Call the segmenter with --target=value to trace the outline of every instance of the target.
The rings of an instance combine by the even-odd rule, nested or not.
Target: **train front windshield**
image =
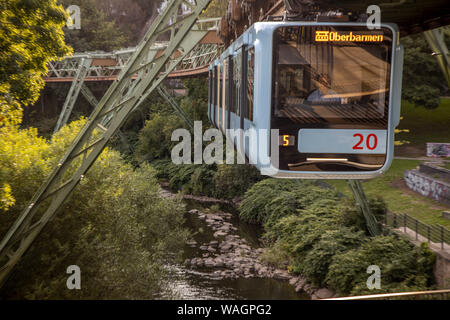
[[[368,171],[380,169],[386,161],[386,144],[382,141],[386,136],[382,133],[388,129],[389,97],[393,33],[390,29],[370,30],[361,26],[296,26],[278,28],[274,33],[274,52],[272,88],[272,128],[278,128],[282,136],[287,137],[280,148],[280,169],[303,171]],[[352,134],[353,139],[359,129],[363,140],[371,140],[350,142],[348,147],[326,138],[326,134],[334,133],[338,136],[344,132]],[[371,131],[382,136],[367,137],[363,135]]]

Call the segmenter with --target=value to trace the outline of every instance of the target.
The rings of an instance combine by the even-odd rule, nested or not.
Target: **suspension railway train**
[[[388,169],[392,161],[394,144],[394,129],[399,124],[403,57],[403,50],[399,43],[398,27],[393,24],[382,24],[380,29],[369,30],[364,23],[282,22],[260,22],[253,25],[209,66],[209,94],[208,115],[212,125],[231,137],[237,150],[263,173],[282,178],[362,179],[375,177]],[[230,135],[229,129],[242,129],[238,135]],[[258,134],[248,134],[254,128]],[[278,130],[276,136],[270,132]]]

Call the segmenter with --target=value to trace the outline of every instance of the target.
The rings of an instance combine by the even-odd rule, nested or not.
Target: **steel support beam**
[[[55,128],[54,133],[60,130],[63,126],[67,124],[71,114],[74,106],[78,98],[81,88],[83,84],[92,62],[92,59],[87,58],[83,58],[80,64],[65,101]]]
[[[445,40],[444,36],[445,38],[444,27],[439,28],[427,31],[424,32],[425,37],[433,51],[433,53],[437,58],[440,66],[442,70],[447,81],[447,85],[450,89],[450,58],[448,49]]]
[[[375,217],[372,213],[367,199],[361,182],[360,180],[348,180],[348,183],[353,194],[356,202],[359,206],[364,216],[369,233],[373,236],[376,236],[382,234],[378,223]]]
[[[0,243],[0,286],[4,284],[13,269],[47,224],[61,208],[63,204],[91,167],[104,149],[113,135],[119,130],[127,118],[164,79],[201,39],[206,35],[207,31],[194,26],[200,14],[209,4],[211,0],[196,0],[193,4],[183,0],[170,0],[160,15],[156,19],[117,79],[110,87],[101,100],[83,128],[47,180],[43,183],[26,208],[19,216]],[[161,55],[155,57],[149,61],[149,52],[152,46],[161,36],[170,33],[170,42]],[[191,9],[189,14],[177,20],[178,14],[183,4]],[[181,56],[177,58],[173,53],[181,51]],[[132,77],[138,73],[137,79],[132,82]],[[109,115],[107,123],[100,123]]]
[[[184,111],[170,94],[167,89],[163,84],[160,84],[157,89],[159,93],[168,103],[173,109],[176,114],[184,121],[189,128],[193,131],[194,127],[194,125],[193,121]]]
[[[81,92],[86,100],[89,102],[94,109],[98,106],[98,101],[92,92],[86,85],[87,84],[83,84],[81,88]],[[118,130],[117,135],[119,138],[122,144],[129,152],[133,152],[134,151],[132,146],[125,135],[121,130]]]

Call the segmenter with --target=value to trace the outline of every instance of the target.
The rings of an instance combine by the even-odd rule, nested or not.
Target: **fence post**
[[[394,230],[397,226],[397,215],[398,214],[394,213],[394,217],[393,224]]]
[[[440,229],[441,227],[441,249],[444,249],[444,228],[441,224]]]

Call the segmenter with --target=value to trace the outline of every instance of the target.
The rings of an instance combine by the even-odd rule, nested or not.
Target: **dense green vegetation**
[[[18,266],[13,278],[3,290],[3,298],[149,298],[157,292],[163,278],[163,263],[176,258],[189,234],[182,228],[183,218],[183,208],[179,202],[160,198],[160,189],[153,169],[145,164],[136,170],[122,160],[118,152],[106,149],[63,207],[60,214],[49,224],[44,232]],[[35,129],[22,130],[12,127],[0,129],[0,185],[8,186],[8,197],[2,196],[0,215],[0,236],[4,234],[61,157],[85,121],[71,123],[60,131],[49,142],[39,137]],[[66,268],[74,263],[82,269],[82,290],[69,291],[66,287]]]
[[[201,195],[226,199],[231,199],[242,196],[253,184],[262,179],[257,169],[249,165],[174,165],[171,160],[159,160],[151,163],[158,172],[158,178],[169,181],[169,188],[175,191],[181,191],[186,194]]]
[[[405,50],[405,54],[403,80],[403,87],[402,94],[404,99],[417,106],[421,106],[430,109],[438,108],[440,101],[440,96],[447,93],[449,89],[442,71],[439,66],[436,58],[432,55],[432,51],[423,34],[419,34],[402,38],[401,42],[404,46]],[[447,46],[450,46],[450,29],[445,27],[444,31],[446,35]]]
[[[350,200],[340,198],[335,191],[318,187],[310,182],[299,183],[295,181],[287,182],[282,180],[268,179],[254,185],[245,195],[240,207],[240,216],[244,221],[261,223],[265,229],[264,238],[271,249],[264,255],[269,264],[282,265],[287,261],[289,270],[304,276],[316,286],[327,286],[342,294],[359,294],[371,292],[366,285],[367,277],[366,268],[371,265],[378,265],[382,271],[382,288],[376,292],[388,292],[426,289],[433,285],[433,272],[434,256],[425,244],[419,249],[407,241],[392,235],[369,237],[362,213]],[[370,206],[377,217],[383,215],[386,209],[381,199],[370,199]]]
[[[81,10],[81,29],[75,30],[65,29],[66,40],[69,45],[73,47],[76,52],[93,51],[101,50],[104,51],[111,51],[126,47],[136,46],[148,27],[150,22],[157,14],[157,9],[162,1],[126,0],[57,0],[66,8],[71,5],[78,5]]]
[[[66,22],[67,15],[64,9],[56,4],[56,0],[29,1],[23,0],[0,0],[0,7],[0,127],[4,125],[11,125],[20,123],[22,115],[22,106],[33,104],[39,98],[39,92],[45,84],[41,77],[47,72],[47,63],[52,59],[60,58],[71,52],[70,48],[65,45],[62,28]]]

